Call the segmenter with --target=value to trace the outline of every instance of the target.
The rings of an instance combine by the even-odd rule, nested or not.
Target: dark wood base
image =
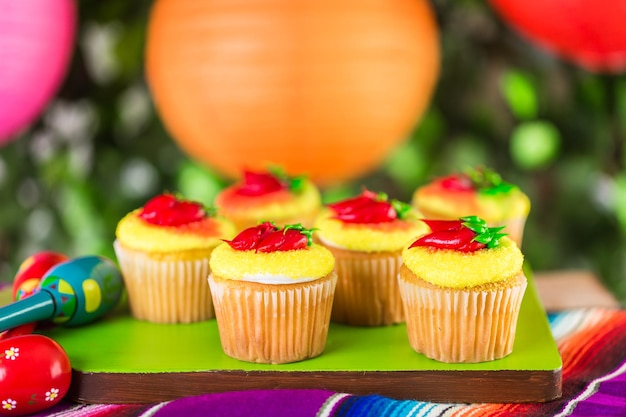
[[[362,395],[377,394],[396,399],[459,403],[544,402],[561,397],[561,369],[553,371],[408,371],[382,372],[321,372],[224,371],[171,373],[131,373],[125,374],[103,373],[85,373],[74,370],[72,384],[66,398],[83,403],[147,403],[167,401],[186,396],[240,390],[285,389],[324,389],[345,392],[347,386],[352,394]]]

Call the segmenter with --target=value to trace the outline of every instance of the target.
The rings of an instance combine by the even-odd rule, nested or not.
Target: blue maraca
[[[121,296],[123,288],[123,283],[120,271],[114,263],[106,258],[98,256],[84,256],[63,262],[51,268],[44,276],[31,296],[0,308],[0,332],[20,325],[36,321],[52,319],[55,323],[67,326],[81,325],[95,320],[116,306]]]

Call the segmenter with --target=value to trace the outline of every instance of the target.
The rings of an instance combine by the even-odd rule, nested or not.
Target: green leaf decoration
[[[278,180],[287,185],[287,188],[292,192],[297,194],[303,191],[306,181],[307,177],[303,175],[295,176],[292,177],[288,175],[282,167],[277,165],[273,165],[268,168],[268,172],[275,176]]]
[[[209,205],[203,205],[203,209],[206,217],[216,217],[217,213],[217,208],[213,206]]]
[[[376,195],[376,196],[375,200],[379,202],[386,202],[388,199],[388,195],[384,192],[378,192]]]
[[[499,244],[499,240],[508,234],[499,232],[505,228],[505,226],[492,227],[488,227],[485,220],[477,216],[466,216],[459,219],[463,221],[462,225],[471,230],[478,235],[471,240],[484,244],[489,248],[496,248]]]
[[[385,202],[389,201],[389,203],[392,207],[396,213],[397,217],[400,219],[405,219],[408,215],[412,207],[411,205],[395,199],[389,200],[388,194],[384,192],[377,192],[375,200],[379,202]]]
[[[297,224],[293,224],[285,225],[283,229],[283,233],[290,229],[299,231],[299,232],[307,237],[307,245],[310,246],[313,244],[313,235],[314,231],[319,230],[316,228],[311,228],[311,229],[304,227],[302,224],[298,223]]]
[[[503,180],[498,173],[484,166],[477,166],[479,167],[465,169],[464,173],[470,180],[474,188],[480,193],[488,195],[504,194],[509,192],[513,189],[517,188],[516,186]]]
[[[295,193],[299,193],[303,191],[306,180],[306,176],[298,176],[294,177],[291,177],[288,182],[290,191],[294,192]]]
[[[409,204],[395,199],[393,199],[390,203],[392,207],[395,211],[399,219],[403,219],[407,218],[412,208],[413,207]]]

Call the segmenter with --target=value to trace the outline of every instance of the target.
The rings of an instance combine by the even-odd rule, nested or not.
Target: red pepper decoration
[[[340,220],[347,223],[382,223],[404,218],[410,209],[410,205],[401,202],[397,200],[388,201],[387,195],[383,193],[377,193],[364,189],[361,195],[356,197],[327,205],[334,213],[333,218]]]
[[[230,241],[224,240],[226,242],[235,250],[252,250],[257,248],[259,242],[272,233],[279,230],[277,226],[271,222],[264,222],[257,226],[248,228],[242,231]]]
[[[442,188],[452,191],[475,191],[488,194],[501,193],[506,193],[516,186],[504,181],[499,174],[492,170],[483,166],[468,169],[462,173],[453,174],[439,179],[439,182]]]
[[[468,176],[464,174],[453,174],[440,179],[440,183],[443,188],[448,190],[455,191],[471,191],[475,190],[474,185]]]
[[[431,229],[431,233],[420,237],[408,247],[426,246],[441,249],[450,249],[465,252],[471,252],[485,248],[494,248],[498,246],[500,238],[507,234],[500,232],[505,226],[489,228],[483,219],[476,216],[463,217],[458,220],[423,220]]]
[[[290,228],[288,225],[285,229],[275,231],[269,234],[261,240],[259,242],[256,249],[257,252],[267,253],[277,251],[287,251],[307,248],[309,239],[306,234],[303,234],[301,229]]]
[[[253,250],[256,252],[266,253],[278,251],[285,251],[303,249],[311,245],[313,229],[308,229],[299,224],[287,225],[283,229],[270,222],[264,222],[257,226],[246,229],[241,232],[233,239],[229,241],[225,240],[234,250]]]
[[[200,203],[181,199],[172,194],[166,193],[157,196],[148,201],[141,210],[139,214],[140,218],[152,224],[164,226],[179,226],[203,220],[208,214],[203,205]]]
[[[242,184],[236,188],[236,193],[240,195],[249,196],[259,196],[283,190],[295,192],[299,192],[302,188],[305,179],[303,176],[293,177],[288,176],[280,167],[272,167],[266,172],[255,172],[247,170],[244,171],[243,180]]]

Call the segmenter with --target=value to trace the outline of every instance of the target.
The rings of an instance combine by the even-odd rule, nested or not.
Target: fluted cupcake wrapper
[[[405,306],[407,333],[410,345],[416,351],[438,361],[451,363],[468,362],[483,362],[501,358],[510,354],[513,350],[518,316],[522,300],[527,284],[525,279],[520,279],[513,286],[481,291],[444,289],[429,285],[420,285],[404,279],[404,269],[399,277],[400,289]]]
[[[208,256],[193,260],[161,260],[152,258],[146,254],[125,248],[116,241],[114,247],[123,277],[127,293],[132,316],[138,319],[158,323],[189,323],[207,320],[214,317],[214,313],[210,289],[206,281],[210,271]]]
[[[331,247],[327,247],[335,257],[338,279],[331,319],[334,322],[358,326],[378,326],[404,322],[404,315],[403,306],[398,287],[397,277],[402,261],[400,253],[392,252],[368,253],[344,250]]]
[[[295,362],[320,355],[325,348],[329,326],[333,297],[337,278],[334,272],[330,276],[317,280],[298,284],[278,285],[251,283],[209,276],[209,284],[211,289],[222,348],[227,355],[242,361],[265,363],[284,363]]]

